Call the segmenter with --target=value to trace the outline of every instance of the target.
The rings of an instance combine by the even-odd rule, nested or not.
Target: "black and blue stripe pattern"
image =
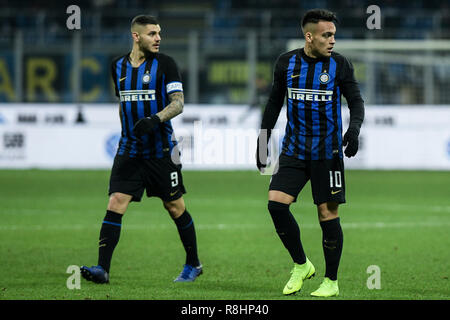
[[[123,226],[120,224],[122,223],[117,223],[105,220],[104,219],[103,224],[107,224],[119,227]]]
[[[113,77],[116,89],[116,93],[120,100],[120,116],[122,128],[121,138],[117,152],[118,155],[124,155],[134,158],[139,157],[147,159],[156,158],[162,158],[170,155],[177,142],[172,138],[173,130],[170,120],[162,123],[151,134],[140,137],[136,137],[133,132],[133,127],[139,119],[155,114],[165,108],[169,103],[169,93],[176,91],[167,92],[166,82],[168,77],[166,70],[168,70],[167,61],[172,62],[171,58],[161,54],[149,56],[137,69],[133,67],[130,62],[127,55],[115,60],[112,66]],[[178,79],[178,70],[176,69],[171,73],[176,75],[175,78],[181,84],[181,79]],[[173,62],[171,66],[176,66]]]
[[[315,59],[308,59],[297,52],[289,58],[286,71],[287,103],[287,117],[288,121],[283,142],[283,153],[289,156],[293,156],[299,159],[306,160],[332,159],[335,154],[342,158],[342,125],[340,92],[337,80],[337,64],[333,57],[321,60]]]

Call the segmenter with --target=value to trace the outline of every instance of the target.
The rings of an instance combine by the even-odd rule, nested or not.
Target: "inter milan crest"
[[[330,77],[328,73],[326,73],[326,71],[322,73],[319,76],[319,81],[323,84],[325,84],[329,82],[330,81]]]
[[[145,84],[147,84],[151,81],[151,77],[149,73],[148,74],[148,70],[143,76],[142,78],[142,82]]]

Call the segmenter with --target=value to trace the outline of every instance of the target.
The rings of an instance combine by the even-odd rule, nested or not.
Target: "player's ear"
[[[305,41],[309,43],[313,42],[312,41],[312,33],[308,31],[309,32],[304,33]]]
[[[138,42],[139,40],[139,34],[137,32],[133,31],[131,32],[132,36],[134,42]]]

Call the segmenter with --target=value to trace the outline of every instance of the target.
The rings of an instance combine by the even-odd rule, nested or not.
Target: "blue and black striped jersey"
[[[181,77],[175,61],[171,57],[161,53],[149,53],[144,61],[139,67],[135,68],[129,62],[129,53],[113,60],[111,68],[116,95],[120,100],[120,117],[122,129],[121,136],[117,152],[118,155],[126,155],[133,158],[140,157],[147,159],[169,156],[177,142],[173,136],[173,129],[170,121],[162,122],[154,129],[153,133],[137,138],[133,133],[133,127],[139,119],[158,113],[169,104],[169,94],[179,91],[183,91]]]
[[[290,51],[281,55],[276,62],[272,89],[263,118],[261,128],[272,130],[275,124],[286,96],[287,116],[287,123],[282,148],[283,154],[305,160],[316,160],[331,159],[335,154],[343,159],[342,144],[342,132],[341,97],[342,93],[347,100],[350,110],[351,124],[359,129],[363,120],[364,106],[357,83],[354,78],[353,65],[343,56],[334,52],[327,58],[314,59],[306,55],[303,48]]]

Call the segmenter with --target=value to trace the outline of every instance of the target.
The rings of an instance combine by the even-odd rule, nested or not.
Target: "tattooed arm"
[[[179,91],[169,94],[169,98],[170,102],[164,109],[157,113],[157,115],[160,119],[162,123],[169,120],[181,113],[182,113],[184,105],[184,96],[183,92]]]
[[[165,108],[156,114],[154,114],[149,117],[142,118],[133,126],[133,131],[137,136],[141,136],[145,134],[151,133],[153,129],[161,123],[169,120],[181,113],[183,111],[184,103],[184,96],[182,92],[178,91],[173,93],[169,94],[169,98],[170,102]]]

